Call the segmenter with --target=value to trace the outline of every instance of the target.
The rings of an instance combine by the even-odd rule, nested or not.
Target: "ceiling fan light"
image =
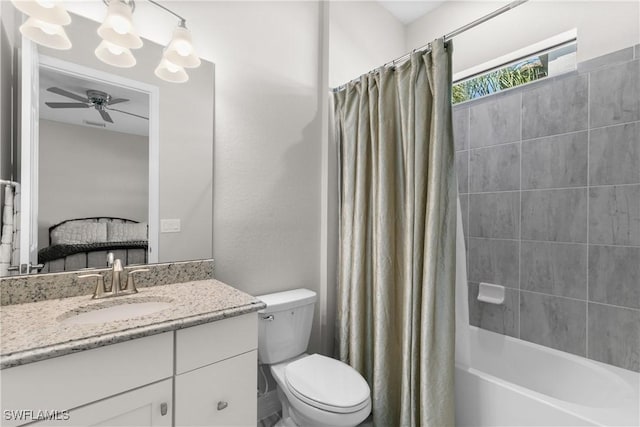
[[[138,35],[133,24],[131,10],[131,6],[121,0],[110,0],[107,15],[97,31],[100,36],[105,40],[125,48],[134,49],[140,48],[143,44],[142,40]]]
[[[127,68],[132,67],[137,63],[135,58],[129,49],[113,44],[105,40],[103,40],[95,50],[96,57],[106,64],[122,68]]]
[[[157,77],[165,81],[175,83],[182,83],[188,81],[189,77],[183,67],[177,65],[172,63],[163,57],[154,72]]]
[[[172,39],[168,45],[164,54],[165,58],[172,63],[182,67],[193,68],[200,66],[201,62],[200,58],[196,55],[192,40],[191,32],[182,24],[176,28],[173,33]]]
[[[12,0],[12,2],[17,9],[30,17],[46,23],[58,25],[68,25],[71,21],[71,17],[64,7],[58,4],[58,1],[52,0]]]
[[[36,43],[49,48],[61,50],[65,50],[70,49],[72,45],[64,29],[61,25],[52,24],[30,17],[24,24],[20,26],[20,32],[26,37]]]

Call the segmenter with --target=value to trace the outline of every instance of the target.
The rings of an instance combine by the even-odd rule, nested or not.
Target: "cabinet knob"
[[[219,401],[217,404],[217,410],[223,410],[228,407],[228,402],[224,401]]]
[[[168,406],[166,402],[162,402],[164,403],[161,403],[160,408],[161,415],[164,416],[167,414],[168,410]]]

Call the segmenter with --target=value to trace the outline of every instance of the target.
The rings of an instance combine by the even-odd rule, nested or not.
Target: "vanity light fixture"
[[[94,52],[97,58],[109,65],[126,68],[135,66],[136,60],[130,50],[142,47],[143,43],[133,24],[132,15],[135,10],[135,0],[102,0],[107,7],[107,15],[97,31],[102,40]],[[71,49],[71,42],[67,36],[63,26],[71,23],[71,18],[65,8],[58,4],[60,0],[11,0],[15,7],[29,17],[19,29],[24,36],[41,45],[56,49]],[[195,68],[201,65],[201,59],[196,55],[190,30],[186,27],[186,19],[154,0],[146,0],[151,4],[177,17],[179,21],[154,73],[157,77],[168,82],[181,83],[188,81],[189,77],[184,68]]]
[[[97,58],[106,64],[122,68],[126,68],[133,67],[136,63],[136,59],[128,48],[122,47],[105,40],[103,40],[99,45],[94,52]]]
[[[176,65],[168,60],[163,56],[163,57],[153,73],[158,77],[168,82],[178,83],[182,83],[188,81],[189,77],[183,67]]]
[[[195,54],[195,50],[193,46],[191,32],[186,27],[186,22],[183,19],[173,33],[172,39],[168,45],[163,55],[163,57],[172,63],[180,67],[193,68],[200,66],[201,62],[199,57]]]
[[[36,43],[50,48],[63,50],[70,49],[72,45],[63,27],[71,23],[71,18],[65,8],[58,4],[57,0],[11,0],[15,7],[29,17],[25,23],[20,26],[20,31],[23,35]]]
[[[102,39],[120,47],[130,49],[137,49],[143,46],[142,40],[138,35],[134,27],[132,19],[132,14],[135,9],[135,2],[128,0],[103,0],[108,6],[107,14],[102,24],[97,31]]]

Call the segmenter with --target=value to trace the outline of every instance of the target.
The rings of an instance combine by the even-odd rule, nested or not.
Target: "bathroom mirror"
[[[88,267],[106,266],[106,253],[110,250],[130,263],[179,261],[212,258],[212,188],[213,152],[214,65],[204,60],[199,68],[187,70],[190,81],[179,84],[164,82],[153,74],[162,54],[162,46],[144,39],[143,48],[132,51],[138,63],[132,68],[116,68],[103,63],[93,54],[101,39],[96,32],[98,23],[73,14],[71,24],[66,29],[74,47],[63,52],[38,46],[33,60],[41,63],[39,69],[40,92],[39,109],[39,157],[29,163],[39,183],[33,218],[29,221],[22,220],[21,233],[29,233],[28,221],[39,237],[31,236],[31,251],[41,251],[79,231],[99,242],[121,240],[123,235],[132,243],[125,246],[94,251],[51,264],[51,254],[47,254],[48,265],[42,272],[66,271]],[[79,101],[70,98],[75,94],[84,97],[109,95],[116,99],[128,99],[110,107],[111,124],[95,108],[51,108],[47,103],[58,106]],[[93,79],[56,70],[51,63],[96,72],[99,78]],[[145,256],[142,242],[148,224],[148,250]],[[155,110],[148,94],[155,90],[156,104]],[[155,132],[156,143],[151,143]]]

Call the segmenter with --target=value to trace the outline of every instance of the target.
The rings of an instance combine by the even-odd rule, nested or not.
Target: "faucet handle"
[[[136,293],[138,292],[135,283],[134,279],[134,275],[138,273],[146,272],[151,271],[148,269],[138,269],[130,271],[129,271],[127,275],[127,283],[126,288],[122,291],[127,292]]]
[[[95,273],[91,273],[93,274],[89,274],[81,275],[77,276],[78,279],[93,278],[93,277],[97,278],[96,283],[96,287],[92,298],[95,299],[104,297],[105,293],[104,276],[101,274]]]

